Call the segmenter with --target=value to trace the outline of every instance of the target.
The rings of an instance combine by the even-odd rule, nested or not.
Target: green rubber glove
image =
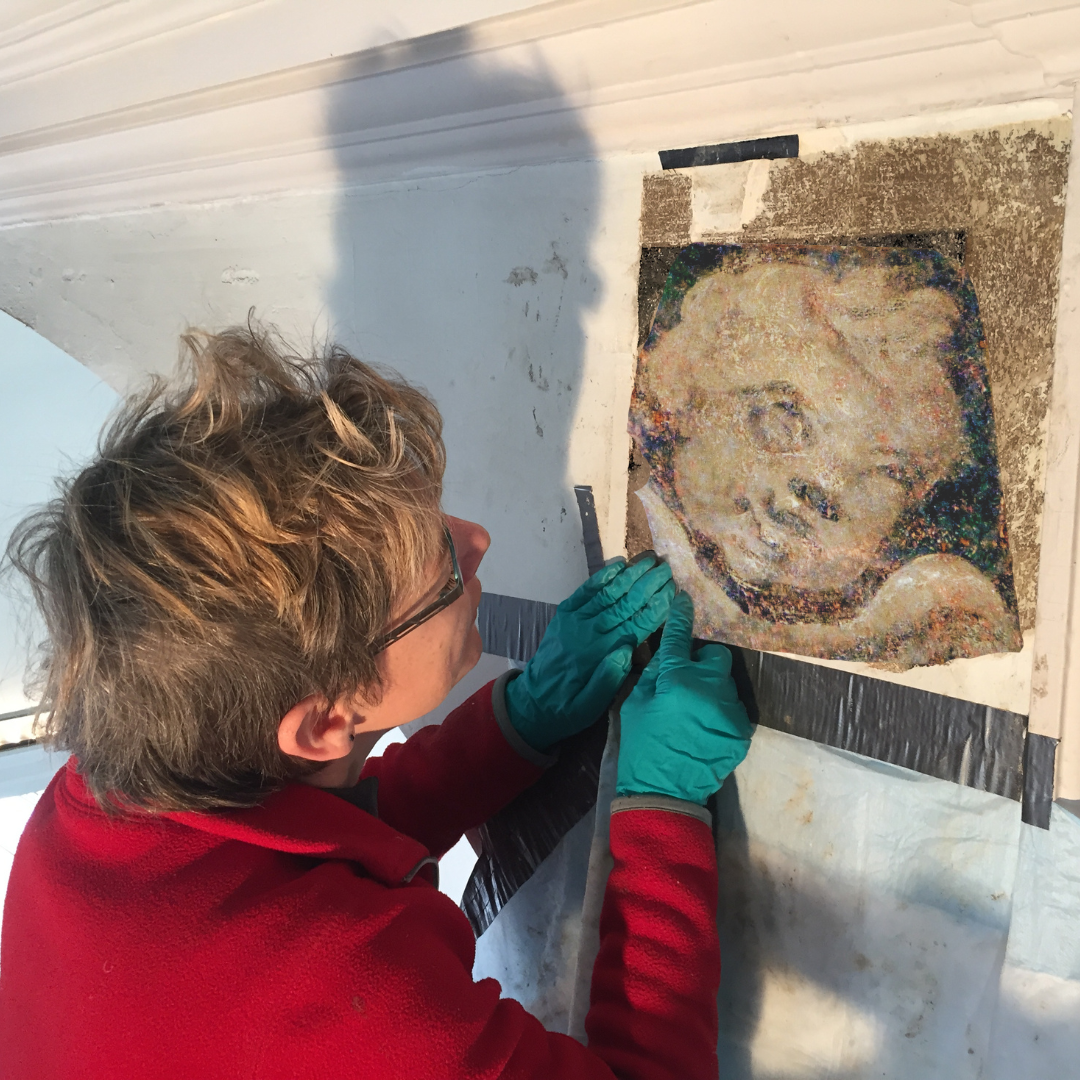
[[[679,593],[674,599],[659,648],[621,709],[621,728],[616,795],[659,794],[703,805],[747,754],[753,728],[731,678],[731,653],[721,644],[705,644],[690,654],[694,616],[693,603],[688,593]]]
[[[609,705],[629,671],[633,649],[664,623],[675,591],[669,567],[649,555],[630,565],[620,558],[596,573],[559,605],[537,651],[520,676],[507,684],[505,698],[510,721],[524,742],[544,753],[557,743],[594,723]]]

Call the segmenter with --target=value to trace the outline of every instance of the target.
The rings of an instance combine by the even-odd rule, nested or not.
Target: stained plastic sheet
[[[918,1076],[922,1080],[1010,1080],[1074,1076],[1080,1053],[1080,819],[1054,805],[1048,831],[1022,825],[1014,801],[759,727],[749,756],[720,794],[715,807],[720,890],[718,914],[722,957],[719,1060],[721,1080],[804,1080]],[[505,907],[479,944],[476,977],[514,971],[507,989],[552,1028],[582,1037],[589,979],[596,948],[599,905],[610,861],[604,828],[594,829],[591,853],[585,849],[589,815]],[[566,941],[581,942],[580,954],[568,959]],[[603,822],[611,792],[604,793],[598,813]],[[589,876],[582,894],[579,868],[589,864]],[[574,882],[564,897],[558,881]]]
[[[1005,1031],[1018,1006],[1005,961],[1012,954],[1018,971],[1050,966],[1066,984],[1080,973],[1047,946],[1052,941],[1076,941],[1080,920],[1077,860],[1068,853],[1080,839],[1076,821],[1055,813],[1052,834],[1021,825],[1014,804],[995,796],[759,729],[749,759],[717,801],[721,944],[726,966],[720,998],[722,1076],[917,1076],[924,1080],[985,1077],[1009,1054],[1021,1067],[1003,1076],[1048,1077],[1046,1048],[1015,1042]],[[1045,1029],[1044,1038],[1066,1038],[1065,1029]]]
[[[486,931],[499,912],[556,849],[565,836],[591,811],[596,803],[599,771],[607,736],[607,722],[605,718],[579,735],[567,740],[560,749],[559,758],[540,779],[478,830],[482,850],[462,898],[461,906],[478,937]]]

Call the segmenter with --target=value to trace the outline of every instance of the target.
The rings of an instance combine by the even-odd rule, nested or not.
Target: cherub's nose
[[[770,486],[762,486],[751,498],[747,498],[748,508],[758,525],[762,539],[771,546],[779,547],[785,539],[784,533],[804,538],[810,530],[808,525],[794,509],[790,509],[779,503],[774,489]],[[784,501],[789,501],[790,497],[786,491],[783,493]]]

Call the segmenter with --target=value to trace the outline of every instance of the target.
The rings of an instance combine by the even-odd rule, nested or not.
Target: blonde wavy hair
[[[307,359],[291,354],[278,335],[251,322],[216,334],[193,330],[182,337],[181,375],[127,401],[103,433],[93,462],[61,484],[59,497],[15,528],[7,558],[30,582],[48,630],[33,683],[50,710],[41,722],[46,742],[70,751],[99,805],[156,811],[250,806],[314,767],[279,750],[276,728],[287,709],[312,693],[330,699],[358,692],[377,700],[380,684],[374,645],[399,600],[414,593],[443,545],[440,499],[445,457],[439,413],[429,397],[394,374],[376,371],[337,346]]]

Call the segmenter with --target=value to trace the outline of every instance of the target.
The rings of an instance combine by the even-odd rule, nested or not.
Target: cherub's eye
[[[793,394],[779,392],[779,388],[764,388],[746,393],[748,399],[747,422],[754,439],[764,451],[776,453],[791,453],[800,451],[810,442],[811,426],[799,400]]]
[[[825,519],[831,521],[839,521],[841,516],[839,509],[830,499],[820,486],[798,479],[793,479],[789,481],[789,489],[798,500],[816,511]]]

